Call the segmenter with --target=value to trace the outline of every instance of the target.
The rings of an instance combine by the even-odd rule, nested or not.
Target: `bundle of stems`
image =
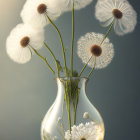
[[[62,50],[63,57],[64,63],[65,77],[81,77],[85,69],[87,68],[88,64],[93,57],[94,57],[94,64],[92,68],[87,77],[89,79],[93,72],[95,68],[96,64],[96,56],[93,56],[93,54],[84,66],[79,74],[78,75],[77,71],[75,75],[75,71],[73,67],[73,57],[74,47],[75,31],[75,13],[74,4],[73,2],[72,15],[72,34],[71,51],[71,66],[70,70],[68,69],[66,57],[64,45],[61,33],[60,32],[60,31],[53,21],[51,20],[47,14],[46,12],[46,17],[50,22],[50,23],[54,28],[58,34],[58,35],[60,39]],[[57,77],[61,77],[59,73],[63,71],[63,66],[62,68],[60,61],[57,60],[56,57],[52,51],[46,43],[44,42],[45,47],[46,47],[52,56],[55,62],[57,71]],[[47,60],[46,57],[44,57],[40,54],[36,50],[32,48],[35,53],[45,62],[48,67],[52,72],[55,75],[56,72],[54,70],[50,65]],[[113,21],[106,33],[101,43],[100,42],[100,46],[101,46],[107,37],[111,30],[113,26],[114,22],[114,19]]]

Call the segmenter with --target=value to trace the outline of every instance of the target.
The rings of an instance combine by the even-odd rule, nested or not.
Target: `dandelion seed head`
[[[98,20],[105,26],[108,26],[114,22],[114,29],[116,34],[119,35],[124,35],[133,31],[134,31],[135,28],[137,23],[137,14],[136,12],[131,5],[127,0],[98,0],[97,4],[96,5],[95,15]]]
[[[61,14],[61,10],[57,6],[54,1],[50,0],[27,0],[25,3],[23,8],[21,12],[21,17],[24,23],[30,24],[33,27],[38,29],[42,29],[43,28],[50,23],[48,19],[47,20],[47,16],[53,21],[57,19],[60,15]]]
[[[113,9],[113,11],[112,12],[115,18],[120,19],[123,17],[123,13],[118,9]]]
[[[20,43],[23,48],[28,46],[29,42],[30,42],[30,38],[27,36],[26,36],[22,38],[20,42]]]
[[[44,39],[44,30],[37,30],[31,27],[30,25],[26,24],[18,24],[11,32],[7,39],[6,44],[6,50],[9,57],[14,61],[21,64],[28,63],[26,62],[30,61],[32,55],[31,54],[31,49],[28,48],[30,47],[26,47],[30,45],[31,46],[35,49],[37,50],[41,48],[42,48]]]
[[[89,60],[88,66],[93,67],[95,63],[95,56],[96,58],[96,63],[95,68],[98,69],[104,68],[110,64],[114,56],[114,49],[113,45],[109,40],[108,38],[105,39],[101,46],[100,45],[103,40],[105,35],[98,33],[90,32],[92,33],[88,33],[80,38],[78,41],[77,46],[78,51],[77,52],[79,57],[85,65]]]
[[[38,13],[43,14],[47,11],[47,6],[44,4],[40,4],[37,8]]]
[[[96,45],[92,45],[90,48],[90,50],[91,54],[97,57],[101,55],[102,53],[102,48],[98,45],[94,44]]]

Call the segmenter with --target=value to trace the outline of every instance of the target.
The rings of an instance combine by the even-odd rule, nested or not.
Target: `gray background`
[[[10,60],[7,55],[5,49],[5,41],[11,29],[17,24],[21,22],[19,14],[25,1],[26,0],[0,0],[0,140],[40,140],[40,127],[41,121],[56,97],[57,87],[54,78],[48,69],[37,56],[34,56],[30,62],[24,65],[17,64]],[[97,108],[102,115],[106,128],[105,140],[135,140],[139,139],[140,123],[139,117],[140,113],[140,62],[139,56],[140,48],[139,43],[140,35],[139,16],[138,17],[138,23],[135,31],[131,34],[120,37],[114,34],[114,30],[110,33],[110,38],[115,47],[115,57],[111,65],[105,69],[96,71],[88,83],[87,94],[90,100]],[[102,28],[94,16],[94,7],[96,0],[92,4],[86,8],[76,12],[76,37],[75,42],[82,35],[91,31],[103,33],[108,29]],[[62,33],[65,41],[65,46],[70,46],[71,38],[71,13],[64,13],[56,22]],[[55,53],[58,54],[59,59],[61,55],[61,51],[57,35],[51,26],[46,27],[46,41]],[[140,10],[140,0],[129,0],[139,15]],[[80,71],[83,66],[80,59],[77,57],[75,48],[75,68]],[[51,62],[52,60],[47,50],[44,48],[40,51],[45,54]],[[87,68],[87,73],[91,69]]]

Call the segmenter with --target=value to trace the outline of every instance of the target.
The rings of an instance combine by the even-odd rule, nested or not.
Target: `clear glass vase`
[[[41,130],[41,136],[42,140],[103,140],[104,138],[104,132],[105,132],[103,120],[101,116],[97,110],[91,103],[87,97],[86,94],[86,86],[88,79],[84,78],[57,78],[58,91],[56,99],[52,106],[51,106],[44,119],[42,123]]]

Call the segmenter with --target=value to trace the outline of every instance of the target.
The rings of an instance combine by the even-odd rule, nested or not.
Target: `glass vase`
[[[91,103],[87,97],[86,94],[86,87],[88,79],[84,78],[57,78],[56,80],[58,88],[57,96],[55,100],[55,101],[46,114],[42,123],[41,130],[41,139],[44,140],[103,140],[104,138],[104,132],[105,132],[103,120],[101,116],[97,110]]]

